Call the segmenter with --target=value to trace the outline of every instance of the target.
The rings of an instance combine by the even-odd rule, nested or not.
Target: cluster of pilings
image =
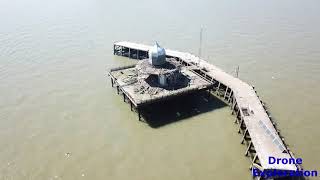
[[[246,150],[244,154],[250,158],[251,162],[250,169],[254,166],[260,170],[264,169],[262,168],[258,157],[253,144],[251,140],[250,134],[244,122],[243,116],[243,112],[238,105],[237,101],[233,95],[234,94],[232,90],[232,89],[218,81],[214,81],[214,85],[215,84],[210,92],[230,106],[230,107],[232,111],[232,115],[235,115],[235,119],[234,123],[238,124],[238,128],[237,132],[242,135],[240,143],[245,145],[247,146]]]
[[[130,110],[136,112],[138,115],[138,120],[144,122],[145,122],[142,115],[141,108],[141,107],[134,103],[133,99],[130,96],[117,82],[117,79],[111,74],[113,73],[108,73],[108,76],[110,76],[111,84],[111,86],[116,88],[117,92],[118,95],[122,95],[123,97],[123,102],[129,103],[130,105]],[[130,68],[135,66],[133,65],[129,65],[131,66],[126,66],[118,68],[111,69],[110,72],[118,70]]]
[[[237,101],[232,96],[232,103],[231,105],[232,115],[235,115],[235,119],[234,123],[238,124],[238,128],[237,132],[242,135],[240,143],[246,145],[246,147],[245,156],[249,157],[251,161],[251,164],[249,168],[250,170],[254,167],[260,169],[262,172],[263,168],[262,169],[261,164],[258,157],[254,146],[251,140],[250,134],[246,125],[244,122],[244,118],[243,118],[245,111],[242,110],[238,105]]]
[[[237,132],[242,135],[240,143],[246,145],[246,147],[245,156],[249,157],[251,161],[251,164],[249,168],[250,170],[254,167],[263,170],[263,169],[260,162],[251,139],[250,134],[244,122],[243,116],[245,111],[239,108],[238,104],[236,100],[233,95],[233,91],[227,86],[219,82],[214,80],[213,83],[216,84],[213,88],[211,92],[217,97],[229,105],[232,111],[232,115],[235,115],[235,119],[234,123],[238,124],[238,128]],[[289,153],[292,158],[295,158],[293,152],[289,149],[288,144],[284,141],[284,137],[281,134],[274,119],[271,115],[265,103],[261,100],[259,96],[257,95],[261,102],[276,131],[283,142],[284,145],[287,151],[287,153]],[[296,165],[299,170],[303,169],[301,165]]]
[[[138,117],[139,121],[145,121],[142,115],[142,111],[145,106],[151,104],[156,103],[160,101],[166,101],[180,96],[197,92],[210,90],[212,89],[212,85],[207,86],[200,89],[198,88],[200,87],[196,87],[185,89],[181,89],[174,92],[171,92],[167,94],[165,94],[159,97],[146,99],[147,100],[140,100],[139,103],[135,103],[135,101],[130,95],[130,94],[125,91],[122,87],[123,85],[122,86],[117,82],[117,78],[114,76],[112,72],[121,70],[135,67],[135,65],[127,65],[129,66],[124,66],[111,69],[110,70],[108,74],[110,77],[111,82],[111,86],[116,88],[118,94],[123,96],[123,101],[129,103],[131,111],[134,111],[138,113]]]
[[[225,102],[225,103],[229,105],[232,111],[232,115],[235,115],[235,119],[234,123],[238,124],[238,128],[237,132],[242,135],[240,143],[247,146],[244,155],[250,158],[251,164],[249,168],[250,170],[254,167],[261,170],[262,171],[263,169],[261,165],[260,161],[258,157],[254,146],[251,140],[250,134],[244,122],[243,116],[245,111],[244,112],[241,108],[241,111],[236,100],[234,96],[233,97],[233,93],[232,89],[216,80],[205,73],[205,70],[195,70],[194,72],[201,76],[205,79],[213,83],[213,85],[212,89],[209,89],[209,92],[212,93],[221,100]],[[269,110],[267,107],[266,103],[263,102],[258,95],[257,96],[262,104],[276,131],[283,142],[284,145],[287,151],[287,153],[289,153],[292,158],[295,158],[293,153],[289,148],[287,143],[285,142],[283,137],[280,132],[274,119],[271,115]],[[302,165],[297,165],[297,167],[300,171],[302,169]],[[188,65],[190,64],[186,64],[184,65]],[[254,91],[257,93],[256,90]]]
[[[277,126],[277,124],[275,120],[271,114],[269,109],[266,103],[262,101],[258,94],[257,93],[256,89],[255,92],[260,101],[263,106],[263,109],[264,107],[266,113],[267,113],[269,118],[272,123],[272,124],[274,127],[274,128],[278,134],[278,135],[281,139],[287,151],[287,153],[289,153],[292,158],[296,159],[294,153],[290,150],[289,146],[286,142],[284,136],[283,137],[280,131]],[[304,167],[300,164],[296,164],[296,168],[297,166],[298,170],[302,170],[303,168]],[[254,90],[254,85],[253,88]]]
[[[224,84],[216,80],[205,72],[205,70],[195,70],[195,74],[196,73],[205,79],[213,83],[213,85],[212,89],[209,89],[209,92],[214,95],[227,104],[231,107],[232,113],[235,117],[235,121],[234,122],[238,124],[238,134],[242,134],[241,143],[247,146],[245,153],[246,154],[244,155],[249,157],[251,161],[250,169],[254,166],[259,169],[263,170],[253,144],[251,140],[250,134],[244,122],[243,116],[243,112],[239,107],[237,102],[234,96],[232,95],[234,94],[231,88]]]

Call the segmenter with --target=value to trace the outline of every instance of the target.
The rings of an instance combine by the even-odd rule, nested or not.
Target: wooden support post
[[[225,91],[224,98],[225,99],[228,89],[228,86],[227,86]]]
[[[117,94],[119,94],[119,86],[116,86],[117,90]]]
[[[218,93],[220,86],[221,83],[219,82],[218,86],[216,90],[217,94]]]
[[[248,131],[247,127],[246,129],[241,140],[241,144],[243,144],[246,136],[248,132]]]
[[[231,105],[232,114],[234,114],[234,110],[236,103],[236,101],[234,97],[232,97],[232,107]]]
[[[114,56],[116,53],[116,45],[114,43]]]
[[[137,59],[141,59],[139,57],[139,50],[137,50]]]
[[[235,98],[233,98],[233,102],[231,110],[232,108],[232,112],[233,111],[237,104],[237,102]]]
[[[242,117],[241,120],[239,124],[238,134],[239,133],[240,134],[243,122],[244,121]]]
[[[255,163],[255,162],[257,158],[257,152],[252,160],[252,164]]]
[[[114,86],[114,82],[112,78],[111,77],[111,82],[112,88]]]
[[[129,47],[128,53],[128,57],[131,58],[131,49]]]
[[[238,123],[238,119],[237,114],[234,122],[236,125]]]
[[[130,109],[132,112],[132,102],[130,100]]]
[[[248,152],[250,151],[252,144],[251,140],[250,142],[245,153],[245,156],[248,156]]]
[[[239,116],[240,109],[238,109],[236,115],[235,122],[233,123],[237,123],[238,119],[238,114]]]
[[[123,93],[123,101],[126,102],[126,96],[124,92]]]
[[[229,94],[228,98],[227,102],[228,100],[228,103],[230,103],[230,99],[233,92],[232,89]]]
[[[141,109],[137,108],[138,114],[138,118],[140,122],[141,120],[141,115],[140,110]]]

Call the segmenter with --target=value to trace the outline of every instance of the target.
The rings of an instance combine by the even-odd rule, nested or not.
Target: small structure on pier
[[[149,59],[145,59],[138,62],[135,68],[136,68],[139,80],[143,80],[147,82],[151,87],[156,87],[171,90],[179,89],[187,86],[190,81],[190,79],[182,73],[181,68],[181,64],[176,61],[175,59],[171,58],[166,58],[165,49],[161,47],[156,43],[149,51]]]
[[[190,79],[182,73],[181,69],[181,65],[174,60],[170,58],[169,58],[165,60],[165,63],[160,66],[155,66],[149,63],[151,62],[146,59],[147,60],[142,60],[138,62],[135,68],[136,68],[138,75],[138,79],[143,79],[152,87],[158,87],[166,89],[178,89],[187,86]]]
[[[165,49],[159,46],[160,45],[156,42],[154,46],[150,49],[148,55],[149,53],[149,61],[151,65],[156,66],[160,66],[165,64],[166,62],[166,56]]]

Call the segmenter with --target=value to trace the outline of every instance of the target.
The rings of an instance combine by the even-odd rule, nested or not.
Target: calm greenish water
[[[196,179],[250,179],[249,160],[244,157],[245,146],[240,144],[240,137],[228,107],[219,108],[190,118],[155,129],[137,121],[137,117],[110,86],[110,82],[106,75],[106,69],[133,62],[125,58],[114,57],[112,53],[113,41],[124,40],[151,44],[156,40],[165,47],[194,53],[198,52],[200,27],[204,27],[202,56],[231,74],[238,64],[240,68],[240,78],[255,85],[260,96],[268,105],[290,147],[303,161],[305,169],[320,171],[320,136],[319,125],[320,99],[318,93],[320,89],[320,46],[319,1],[278,0],[260,1],[212,1],[208,0],[192,1],[127,1],[89,0],[49,1],[31,0],[27,1],[9,0],[0,0],[0,167],[0,179],[36,180],[53,179],[130,179],[134,180],[149,179],[157,180]]]

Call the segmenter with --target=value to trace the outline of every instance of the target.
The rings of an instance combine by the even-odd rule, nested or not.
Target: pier
[[[249,157],[251,161],[250,169],[255,168],[262,170],[282,170],[295,171],[302,168],[296,164],[269,164],[268,159],[270,156],[283,159],[295,158],[294,155],[287,146],[276,127],[276,126],[264,103],[260,99],[256,91],[253,86],[227,73],[221,69],[192,54],[173,50],[166,49],[166,56],[173,59],[180,64],[186,69],[202,78],[194,85],[173,93],[162,94],[146,98],[134,97],[133,93],[130,93],[130,86],[125,82],[119,80],[119,72],[124,73],[129,72],[135,65],[111,69],[108,73],[111,79],[112,86],[116,87],[118,94],[123,94],[123,100],[130,103],[131,110],[136,110],[141,121],[140,108],[151,103],[155,103],[159,101],[163,101],[177,96],[198,91],[207,91],[220,99],[230,106],[231,114],[235,116],[235,121],[238,125],[237,131],[241,136],[240,143],[246,145],[246,149],[244,155]],[[129,42],[123,41],[114,43],[114,55],[122,56],[139,60],[148,58],[148,52],[151,46]]]

